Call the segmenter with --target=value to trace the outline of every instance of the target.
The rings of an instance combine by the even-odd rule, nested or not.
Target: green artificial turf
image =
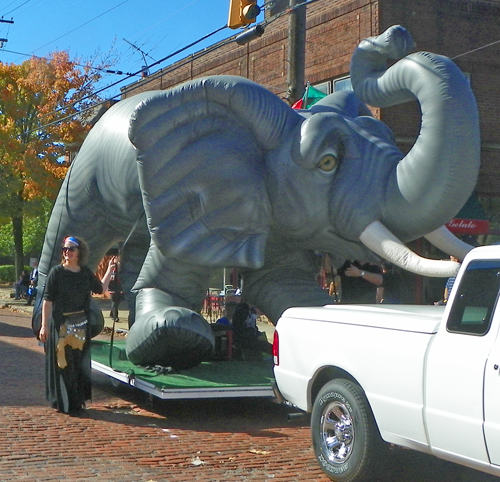
[[[263,361],[239,361],[235,360],[215,361],[206,361],[193,368],[169,374],[158,374],[151,370],[135,365],[128,360],[125,351],[125,341],[120,340],[113,343],[113,357],[111,361],[113,369],[136,377],[149,382],[160,388],[190,388],[241,387],[265,387],[270,385],[270,381],[273,377],[271,356],[263,354]],[[93,340],[91,346],[92,359],[109,367],[110,342]]]

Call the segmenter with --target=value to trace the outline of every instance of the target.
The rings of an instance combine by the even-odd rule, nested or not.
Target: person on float
[[[346,260],[342,267],[337,269],[337,273],[340,277],[341,293],[341,303],[348,304],[372,304],[376,303],[377,289],[383,282],[382,270],[380,266],[372,263]]]
[[[112,271],[116,263],[116,257],[111,258],[106,273],[100,281],[86,265],[88,250],[86,243],[79,237],[68,236],[64,240],[62,248],[62,262],[52,268],[47,277],[43,298],[42,311],[42,321],[39,338],[45,345],[46,358],[45,363],[46,397],[53,407],[60,412],[71,414],[78,414],[84,409],[86,401],[91,399],[91,386],[90,331],[89,316],[91,293],[102,293],[107,289]]]

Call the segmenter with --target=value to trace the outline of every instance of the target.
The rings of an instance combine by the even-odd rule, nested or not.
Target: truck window
[[[496,304],[500,285],[500,261],[496,260],[477,260],[470,263],[458,287],[454,287],[457,291],[447,324],[447,330],[451,332],[476,335],[485,335],[490,328],[492,315]]]

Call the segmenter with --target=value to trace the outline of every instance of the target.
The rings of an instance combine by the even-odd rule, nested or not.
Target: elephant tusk
[[[432,244],[444,252],[453,256],[462,261],[467,253],[475,247],[462,241],[455,236],[444,226],[426,235],[425,238]]]
[[[397,266],[401,268],[419,275],[434,277],[451,277],[457,274],[460,264],[452,261],[445,261],[422,258],[408,248],[381,223],[377,220],[368,225],[360,236],[360,240],[364,245],[377,254]]]

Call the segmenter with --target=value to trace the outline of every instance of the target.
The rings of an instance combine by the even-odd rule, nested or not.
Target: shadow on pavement
[[[6,323],[0,321],[0,337],[4,336],[7,337],[18,337],[23,338],[34,337],[33,331],[32,331],[31,327],[22,327],[13,325]]]

